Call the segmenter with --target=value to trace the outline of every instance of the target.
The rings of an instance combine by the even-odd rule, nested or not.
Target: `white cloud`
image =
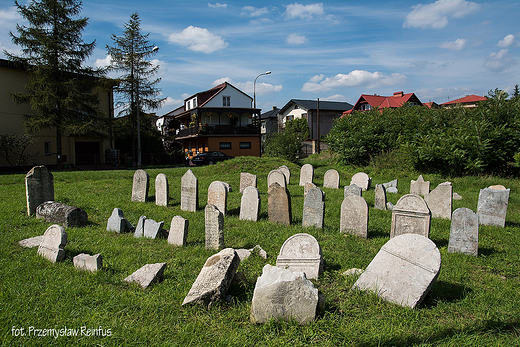
[[[262,18],[255,20],[251,20],[250,23],[256,25],[271,23],[274,22],[271,19],[267,18]]]
[[[408,80],[405,75],[398,73],[394,73],[390,75],[385,75],[379,72],[370,72],[363,70],[355,70],[347,74],[338,74],[335,76],[323,79],[323,75],[316,75],[303,85],[302,91],[311,92],[318,92],[330,90],[335,88],[356,87],[363,87],[367,89],[385,87],[404,83]]]
[[[240,82],[236,82],[232,79],[228,77],[224,77],[213,81],[212,85],[215,86],[220,84],[226,82],[226,81],[239,89],[244,92],[251,95],[255,92],[256,95],[262,95],[271,94],[276,92],[280,92],[283,88],[282,85],[274,85],[267,83],[257,82],[255,91],[254,81]]]
[[[208,6],[211,8],[226,8],[227,6],[227,4],[216,3],[214,4],[208,3]]]
[[[314,15],[320,16],[324,15],[323,4],[319,3],[307,5],[303,5],[298,3],[294,3],[286,6],[286,10],[285,15],[290,19],[297,18],[308,19],[312,19]]]
[[[246,6],[242,8],[242,12],[241,15],[256,17],[269,13],[269,9],[266,7],[260,8],[256,8],[252,6]]]
[[[175,99],[170,97],[166,97],[166,99],[162,106],[163,108],[166,107],[172,107],[170,106],[177,107],[183,105],[184,101],[184,99],[180,100],[181,99]]]
[[[334,94],[336,95],[327,96],[329,97],[320,98],[320,101],[333,101],[344,102],[348,102],[346,97],[340,94]]]
[[[226,48],[228,44],[223,40],[221,36],[215,35],[206,29],[192,26],[189,26],[180,32],[171,34],[168,39],[169,42],[178,44],[186,47],[190,50],[198,52],[202,52],[208,54]]]
[[[484,67],[491,71],[498,72],[504,71],[512,66],[517,64],[516,60],[507,56],[508,49],[503,49],[496,53],[493,52],[489,55],[484,65]]]
[[[451,50],[460,51],[466,48],[466,44],[467,40],[465,39],[457,39],[456,41],[452,42],[445,42],[438,47]]]
[[[291,45],[298,45],[303,44],[307,42],[307,40],[305,36],[301,36],[293,33],[287,37],[287,43]]]
[[[515,37],[514,35],[510,34],[508,34],[508,35],[503,38],[505,39],[500,40],[497,45],[497,46],[502,47],[509,47],[512,45],[516,42]]]
[[[97,59],[94,64],[95,67],[106,67],[110,65],[111,65],[111,55],[107,55],[104,59]]]
[[[427,5],[419,4],[412,7],[413,9],[407,16],[405,22],[403,23],[403,27],[417,27],[425,29],[430,27],[434,29],[442,29],[448,25],[448,17],[455,18],[461,18],[479,9],[480,5],[474,2],[463,0],[439,0],[435,2]]]

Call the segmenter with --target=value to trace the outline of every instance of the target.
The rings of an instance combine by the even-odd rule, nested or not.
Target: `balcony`
[[[222,125],[216,125],[198,126],[192,127],[185,129],[179,130],[175,137],[178,139],[188,137],[197,136],[220,135],[245,135],[249,134],[254,135],[260,135],[260,127],[256,125],[250,124],[246,126]]]

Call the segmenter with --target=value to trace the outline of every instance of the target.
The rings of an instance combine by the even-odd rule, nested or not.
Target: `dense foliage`
[[[278,133],[276,133],[268,137],[264,146],[264,154],[269,157],[278,157],[286,159],[290,161],[295,162],[302,158],[302,141],[305,141],[309,137],[310,129],[306,119],[302,118],[296,119],[287,122],[284,130]]]
[[[365,165],[379,156],[392,152],[403,161],[399,164],[424,172],[440,173],[444,175],[485,174],[511,174],[515,172],[514,157],[520,150],[520,124],[519,120],[520,102],[519,96],[508,99],[507,93],[499,90],[490,91],[488,100],[482,102],[475,108],[456,107],[452,108],[431,109],[422,106],[406,107],[358,112],[339,118],[327,137],[331,150],[339,154],[343,162],[358,165]]]

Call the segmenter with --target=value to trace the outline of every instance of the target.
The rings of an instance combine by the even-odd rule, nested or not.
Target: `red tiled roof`
[[[459,104],[478,103],[476,102],[487,100],[487,97],[480,96],[476,95],[467,95],[467,96],[440,104],[443,105],[450,105]]]
[[[418,98],[416,97],[414,93],[409,93],[405,94],[402,92],[398,92],[391,96],[370,95],[362,94],[352,109],[343,113],[344,115],[349,114],[356,110],[359,110],[359,105],[361,104],[368,103],[372,108],[376,108],[380,109],[401,107],[404,103],[409,102],[412,98],[422,104]]]

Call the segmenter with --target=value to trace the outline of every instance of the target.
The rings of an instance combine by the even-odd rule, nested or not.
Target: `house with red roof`
[[[472,108],[477,106],[478,102],[487,100],[487,97],[475,95],[467,95],[467,96],[457,99],[449,101],[445,103],[440,104],[441,107],[453,107],[457,105],[462,105],[460,106]]]
[[[392,96],[382,96],[375,94],[374,95],[362,94],[352,109],[344,112],[343,115],[350,114],[355,111],[362,111],[374,109],[395,108],[403,106],[406,103],[411,106],[420,105],[424,105],[414,93],[409,93],[405,94],[402,90],[398,92],[394,92]]]

